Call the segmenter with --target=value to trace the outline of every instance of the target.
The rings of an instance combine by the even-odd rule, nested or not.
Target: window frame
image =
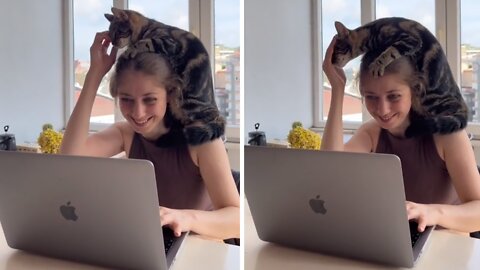
[[[74,42],[73,37],[74,35],[73,0],[63,1],[64,49],[64,70],[66,70],[64,82],[64,124],[65,128],[75,105],[73,100],[74,94],[74,88],[75,76],[73,67],[74,55]],[[214,65],[215,61],[214,46],[214,0],[189,0],[189,30],[197,36],[203,43],[209,54],[211,64]],[[240,128],[235,126],[226,126],[226,137],[229,142],[239,142],[240,138]],[[112,124],[90,122],[90,131],[95,132],[104,129]],[[112,0],[112,6],[124,9],[128,9],[128,0]],[[122,120],[123,118],[117,106],[115,106],[114,117],[115,122]],[[212,72],[214,70],[212,65]]]
[[[435,28],[436,36],[443,48],[447,56],[448,61],[457,84],[461,86],[461,45],[460,4],[461,0],[435,0]],[[323,0],[312,0],[312,36],[313,60],[312,64],[313,70],[313,96],[314,100],[313,119],[313,129],[322,131],[325,126],[325,122],[322,118],[323,106],[322,70],[323,56],[321,23],[322,9],[321,4]],[[364,24],[375,19],[376,0],[361,0],[361,23]],[[345,121],[343,122],[345,133],[353,132],[364,122],[371,118],[363,105],[361,123]],[[480,137],[480,123],[468,122],[467,131],[476,137]]]

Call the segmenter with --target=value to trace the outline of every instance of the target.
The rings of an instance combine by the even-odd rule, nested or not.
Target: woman
[[[406,57],[399,58],[386,67],[384,75],[379,77],[373,77],[367,69],[377,56],[379,52],[367,52],[362,59],[359,77],[359,87],[366,107],[373,119],[363,124],[347,143],[343,143],[342,109],[346,78],[343,70],[333,65],[331,61],[336,39],[334,38],[327,49],[323,67],[332,87],[331,105],[322,141],[322,150],[388,153],[398,155],[401,159],[407,200],[406,205],[408,219],[418,220],[418,231],[423,231],[426,226],[437,225],[446,228],[465,232],[480,231],[480,179],[472,147],[465,130],[445,135],[436,134],[405,139],[404,133],[416,111],[419,105],[419,95],[422,85],[422,78],[416,74],[413,63]]]
[[[62,154],[110,157],[124,151],[129,158],[138,158],[149,159],[154,163],[160,204],[159,212],[161,224],[171,227],[177,236],[186,231],[192,231],[199,234],[219,239],[239,238],[239,197],[231,173],[227,156],[223,142],[218,139],[196,146],[188,146],[181,131],[182,127],[171,115],[170,104],[177,101],[181,90],[177,75],[173,73],[167,61],[157,53],[137,53],[134,57],[120,56],[117,62],[114,75],[112,76],[110,88],[112,96],[118,100],[120,110],[126,121],[114,123],[104,130],[89,135],[89,120],[97,90],[103,77],[112,67],[116,58],[117,51],[114,47],[109,54],[107,49],[111,43],[107,32],[97,33],[90,49],[91,65],[86,77],[84,86],[66,128],[60,151]]]

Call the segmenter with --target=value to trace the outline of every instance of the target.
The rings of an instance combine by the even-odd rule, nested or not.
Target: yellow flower
[[[43,130],[40,134],[37,141],[40,146],[41,151],[44,153],[54,154],[58,153],[63,137],[63,134],[54,130],[51,124],[46,124],[43,126]]]
[[[318,150],[320,149],[321,141],[320,135],[310,130],[305,129],[300,122],[294,122],[290,131],[288,135],[288,141],[292,148],[305,149],[309,149]]]

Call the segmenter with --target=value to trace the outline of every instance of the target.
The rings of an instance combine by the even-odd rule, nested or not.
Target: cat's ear
[[[106,14],[108,13],[104,14],[107,20],[111,22],[112,22],[112,21],[114,18],[115,17],[111,14]]]
[[[128,20],[128,15],[125,11],[125,10],[120,9],[113,7],[112,6],[111,10],[114,16],[119,18],[123,20]]]
[[[113,7],[112,6],[111,11],[113,15],[118,15],[118,14],[120,11],[120,9]]]
[[[341,38],[345,37],[349,35],[350,30],[344,26],[341,22],[335,21],[335,27],[337,31],[339,37]]]

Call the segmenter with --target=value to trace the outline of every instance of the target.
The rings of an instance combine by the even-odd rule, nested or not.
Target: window
[[[323,0],[322,3],[322,53],[322,61],[326,51],[332,39],[337,33],[334,24],[335,20],[340,22],[350,29],[356,28],[361,25],[360,16],[360,1],[345,1]],[[354,122],[358,123],[362,121],[362,102],[355,80],[356,75],[359,69],[359,58],[356,58],[347,64],[344,69],[347,80],[343,105],[343,115],[342,119],[346,122]],[[324,73],[323,74],[321,89],[322,95],[322,107],[320,120],[326,121],[330,107],[331,87]]]
[[[213,0],[139,0],[121,1],[117,0],[107,1],[88,1],[72,0],[66,2],[68,16],[67,20],[72,21],[73,25],[66,36],[67,43],[72,43],[72,52],[66,53],[72,55],[74,61],[66,66],[73,66],[75,77],[66,81],[72,81],[67,88],[72,89],[66,95],[66,115],[68,119],[80,92],[89,66],[89,49],[96,32],[107,30],[109,23],[104,17],[104,13],[111,13],[110,8],[114,6],[120,8],[127,8],[138,11],[146,16],[157,20],[192,32],[200,38],[211,55],[213,72],[215,72],[215,93],[218,107],[227,121],[227,138],[239,138],[240,112],[240,0],[223,0],[215,1],[215,10]],[[121,115],[115,107],[115,100],[109,95],[108,84],[108,74],[103,80],[98,91],[90,121],[92,130],[98,130],[120,119]],[[73,37],[73,41],[67,37]],[[215,21],[215,30],[213,21]]]
[[[410,19],[417,21],[429,29],[434,35],[436,34],[435,25],[435,0],[425,0],[421,1],[409,0],[402,0],[402,5],[399,4],[398,0],[376,0],[376,18],[393,17],[402,17]]]
[[[480,113],[479,109],[480,99],[479,87],[480,73],[480,38],[478,34],[478,30],[480,26],[480,18],[477,16],[480,11],[480,7],[477,2],[470,0],[462,0],[461,3],[461,50],[461,87],[462,93],[469,109],[469,121],[470,121],[476,124],[480,123]]]
[[[228,126],[239,127],[240,123],[240,54],[240,0],[217,0],[215,3],[215,30],[214,41],[215,47],[214,54],[215,62],[214,66],[215,80],[215,94],[217,105],[219,108],[221,115],[225,117]]]
[[[396,0],[349,0],[339,1],[321,0],[321,9],[317,9],[321,16],[320,30],[316,32],[321,34],[321,48],[318,61],[321,65],[326,50],[336,32],[334,25],[334,21],[339,21],[345,25],[348,29],[354,29],[361,25],[378,18],[389,17],[403,17],[415,20],[423,24],[435,35],[437,32],[438,23],[435,21],[436,17],[436,3],[440,2],[435,0],[416,1],[414,0],[404,0],[400,6]],[[361,122],[365,121],[370,117],[364,108],[356,80],[357,74],[359,70],[361,57],[357,57],[346,65],[344,69],[347,80],[343,108],[343,116],[344,128],[349,129],[357,128]],[[317,72],[324,75],[319,80],[321,85],[318,88],[320,100],[317,104],[315,109],[319,115],[315,123],[315,127],[322,127],[327,119],[330,106],[331,89],[328,80],[323,72]]]
[[[83,87],[85,76],[90,66],[90,58],[89,49],[96,33],[102,31],[107,30],[109,23],[104,16],[105,13],[109,13],[113,2],[105,1],[85,1],[75,0],[73,8],[73,35],[74,59],[73,64],[74,74],[73,97],[75,104]],[[108,76],[105,76],[100,85],[94,103],[90,120],[91,124],[109,124],[114,122],[114,109],[115,104],[114,99],[110,96],[108,84],[109,84]]]
[[[128,9],[134,10],[140,12],[145,16],[156,20],[169,25],[175,26],[188,31],[189,27],[189,13],[188,0],[164,0],[160,1],[156,0],[129,0],[128,3]]]

